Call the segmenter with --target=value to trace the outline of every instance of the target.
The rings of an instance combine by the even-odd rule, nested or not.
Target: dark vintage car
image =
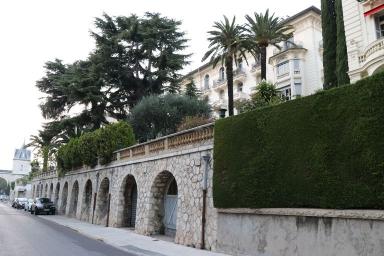
[[[30,211],[32,215],[33,213],[36,215],[43,213],[55,215],[56,209],[52,201],[48,198],[36,198],[33,202],[31,206],[31,210]]]

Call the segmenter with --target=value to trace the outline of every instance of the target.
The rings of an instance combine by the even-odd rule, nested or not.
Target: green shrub
[[[214,205],[219,208],[256,208],[307,207],[345,209],[358,208],[384,209],[384,104],[384,72],[349,86],[330,90],[275,106],[253,111],[233,117],[220,120],[215,123],[214,158]]]
[[[279,93],[274,84],[269,83],[265,81],[263,81],[256,86],[256,92],[252,94],[250,99],[244,99],[235,101],[235,106],[237,110],[241,113],[249,112],[250,111],[263,108],[264,107],[277,105],[285,101]]]
[[[127,147],[135,143],[135,139],[132,127],[125,122],[120,122],[115,124],[106,126],[105,128],[98,131],[98,138],[97,155],[99,156],[101,164],[105,164],[111,162],[113,156],[113,152],[119,149]]]
[[[144,141],[176,132],[179,125],[185,116],[200,116],[209,117],[211,110],[209,104],[205,101],[193,97],[170,94],[166,95],[155,95],[143,98],[132,110],[128,121],[132,124],[136,137],[140,141]]]
[[[80,138],[81,143],[80,154],[81,155],[83,164],[91,167],[95,167],[97,165],[98,159],[98,152],[97,152],[99,137],[100,132],[99,133],[99,130],[96,131],[83,134]]]
[[[180,131],[186,130],[203,125],[214,122],[214,119],[202,116],[185,116],[179,126],[177,128],[178,133]]]
[[[118,122],[92,132],[86,133],[77,138],[70,139],[70,140],[67,144],[60,147],[57,154],[57,164],[59,172],[62,176],[67,171],[82,167],[84,165],[92,167],[96,166],[99,158],[101,164],[107,164],[113,160],[113,151],[133,145],[135,143],[135,139],[132,128],[127,122]]]

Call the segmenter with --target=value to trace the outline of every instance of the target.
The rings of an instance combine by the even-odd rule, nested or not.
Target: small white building
[[[280,50],[273,46],[267,47],[267,80],[275,84],[277,89],[288,99],[294,98],[298,96],[306,96],[312,94],[318,90],[323,88],[322,44],[321,11],[317,8],[312,6],[284,20],[285,24],[293,26],[294,30],[293,37],[289,40],[295,44],[288,43],[282,44]],[[202,91],[204,97],[208,97],[209,103],[216,109],[223,108],[227,108],[227,85],[224,67],[219,64],[214,68],[208,63],[194,70],[186,75],[181,86],[183,90],[191,77],[198,88]],[[261,73],[260,62],[256,60],[249,53],[248,61],[248,65],[244,60],[234,67],[234,100],[248,99],[253,92],[257,84],[261,82]]]
[[[349,65],[349,75],[352,82],[384,70],[384,0],[342,0],[345,31]]]
[[[27,149],[24,146],[19,149],[16,149],[15,152],[13,160],[13,167],[12,169],[14,174],[27,175],[31,170],[31,151]]]
[[[25,148],[24,144],[20,149],[15,149],[13,161],[13,166],[12,170],[0,170],[0,177],[4,179],[9,183],[16,181],[15,187],[13,191],[11,191],[11,200],[15,197],[22,197],[31,196],[31,185],[27,184],[25,185],[17,180],[26,176],[30,173],[31,169],[31,151]]]

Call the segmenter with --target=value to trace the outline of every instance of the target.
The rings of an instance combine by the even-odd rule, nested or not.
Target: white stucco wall
[[[364,17],[364,13],[380,5],[384,4],[384,0],[367,1],[363,3],[360,3],[356,0],[342,0],[343,8],[344,21],[349,67],[349,73],[352,83],[360,79],[373,74],[384,65],[384,45],[383,38],[377,38],[374,15]]]
[[[323,80],[322,54],[320,50],[320,43],[322,40],[321,23],[321,19],[319,14],[313,11],[309,11],[291,20],[287,24],[294,26],[294,42],[302,46],[305,50],[298,49],[296,50],[291,49],[280,54],[276,54],[277,48],[273,46],[267,47],[267,81],[275,84],[278,89],[291,85],[292,94],[294,95],[294,80],[301,80],[302,86],[301,96],[306,96],[312,94],[322,88]],[[226,83],[218,87],[213,87],[213,81],[218,80],[221,63],[219,63],[214,69],[212,65],[204,66],[189,74],[193,79],[197,87],[203,92],[203,96],[209,97],[209,103],[215,107],[227,105],[227,88]],[[255,70],[251,68],[255,62],[254,58],[249,54],[247,56],[248,66],[244,60],[243,67],[245,75],[239,78],[234,77],[234,100],[241,99],[248,99],[253,92],[256,86],[261,80],[261,72],[260,67]],[[276,64],[290,60],[290,75],[282,78],[278,78],[276,72]],[[293,75],[293,59],[300,59],[301,74]],[[210,78],[210,89],[204,90],[204,78],[207,74]],[[242,95],[237,92],[237,86],[239,82],[243,83]],[[181,85],[183,91],[189,80],[186,78]],[[222,90],[224,97],[220,101],[220,91]],[[234,66],[234,70],[238,67]]]
[[[369,211],[359,211],[349,214],[342,214],[343,211],[329,210],[323,210],[287,209],[272,209],[269,213],[262,210],[257,213],[225,213],[218,213],[217,251],[234,255],[243,256],[247,255],[260,256],[355,256],[384,256],[384,232],[383,211],[377,211],[371,216]]]

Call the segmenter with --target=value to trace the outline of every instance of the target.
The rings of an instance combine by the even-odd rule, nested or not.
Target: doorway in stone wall
[[[90,222],[91,218],[92,200],[92,184],[91,180],[87,180],[84,190],[82,198],[81,215],[80,219],[88,222]]]
[[[136,181],[133,175],[127,175],[124,179],[120,189],[120,205],[118,214],[118,218],[119,226],[124,227],[129,227],[133,228],[135,227],[137,207],[137,186]]]
[[[167,171],[161,171],[155,178],[151,187],[150,208],[150,215],[149,213],[151,224],[149,227],[149,232],[153,235],[165,235],[169,237],[174,237],[176,233],[177,225],[176,226],[177,221],[178,195],[178,188],[176,180],[174,176],[171,172]]]
[[[109,201],[110,197],[109,192],[110,183],[108,178],[104,178],[100,184],[97,196],[96,206],[95,217],[95,223],[101,225],[106,225],[107,223],[108,214],[109,208]]]
[[[169,182],[166,194],[164,198],[164,216],[163,223],[165,228],[164,233],[165,235],[170,236],[175,236],[176,232],[177,211],[177,207],[178,191],[177,184],[175,178],[174,178]]]
[[[61,200],[60,212],[63,214],[66,214],[67,199],[68,195],[68,182],[65,182],[65,184],[63,188]]]

